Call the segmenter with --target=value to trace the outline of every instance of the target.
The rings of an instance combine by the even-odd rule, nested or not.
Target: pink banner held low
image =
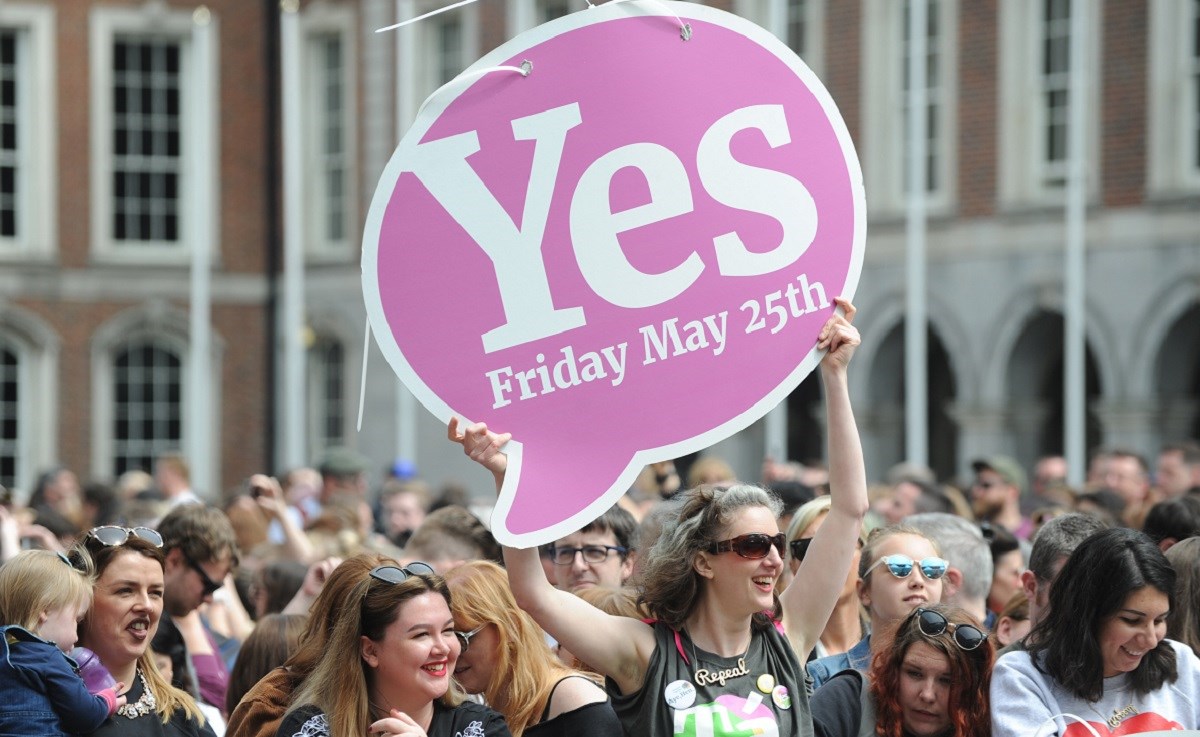
[[[525,32],[485,57],[428,100],[381,175],[364,231],[363,290],[372,330],[391,366],[424,406],[445,422],[453,414],[512,434],[509,470],[492,523],[502,543],[525,547],[550,541],[583,526],[616,502],[645,464],[704,448],[748,426],[784,399],[819,362],[815,339],[839,295],[852,296],[859,278],[865,238],[865,206],[859,166],[848,132],[830,96],[812,72],[780,40],[744,19],[698,4],[644,0],[588,8]],[[510,70],[478,71],[526,63],[527,77]]]

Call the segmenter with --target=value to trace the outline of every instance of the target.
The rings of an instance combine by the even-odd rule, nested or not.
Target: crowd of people
[[[1164,448],[1153,473],[1139,454],[1117,449],[1096,453],[1085,489],[1069,488],[1062,458],[1041,458],[1028,479],[1020,463],[1001,455],[978,459],[964,488],[939,483],[927,469],[898,466],[884,485],[869,485],[845,377],[859,339],[852,305],[841,300],[819,336],[828,446],[824,463],[765,462],[759,483],[743,483],[716,457],[649,466],[622,502],[583,528],[537,549],[501,548],[460,488],[437,495],[405,465],[369,495],[366,459],[345,448],[330,449],[317,468],[251,477],[219,507],[206,504],[190,487],[186,460],[164,455],[150,474],[129,473],[113,487],[81,484],[66,468],[50,469],[23,503],[6,494],[0,514],[0,737],[89,734],[111,737],[673,736],[791,735],[917,737],[1126,734],[1200,726],[1200,446],[1187,441]],[[447,436],[502,486],[507,467],[507,433],[451,419]]]

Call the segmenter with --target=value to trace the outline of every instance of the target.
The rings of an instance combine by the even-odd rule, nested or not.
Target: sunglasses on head
[[[930,637],[937,637],[949,630],[956,645],[962,650],[970,651],[978,648],[986,638],[985,634],[978,628],[970,624],[959,624],[951,622],[942,614],[936,611],[919,608],[914,611],[914,615],[917,619],[918,627],[923,634]]]
[[[389,565],[380,566],[370,570],[370,577],[391,584],[400,584],[411,576],[435,575],[435,571],[431,565],[419,561],[415,561],[404,567]]]
[[[919,568],[925,578],[931,580],[939,579],[944,576],[948,568],[948,561],[939,557],[928,557],[916,562],[909,556],[902,554],[895,554],[882,557],[868,568],[864,574],[864,578],[881,564],[886,565],[888,571],[896,578],[907,578],[915,568]]]
[[[465,632],[456,630],[455,635],[458,639],[461,645],[460,654],[465,654],[469,649],[471,639],[477,634],[485,628],[486,624],[482,624],[469,631]]]
[[[761,533],[751,533],[727,540],[714,543],[709,547],[708,552],[713,553],[734,552],[743,558],[752,559],[760,559],[768,556],[772,545],[776,548],[780,556],[784,555],[786,537],[782,532],[772,536]]]
[[[159,533],[151,528],[140,526],[132,528],[128,528],[112,525],[107,525],[94,528],[88,532],[87,536],[98,541],[102,546],[113,547],[123,545],[133,536],[141,539],[160,549],[163,545],[163,539]]]

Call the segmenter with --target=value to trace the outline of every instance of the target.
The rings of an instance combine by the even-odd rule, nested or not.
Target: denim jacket
[[[869,641],[871,635],[867,635],[847,652],[828,656],[809,662],[806,667],[814,689],[818,688],[842,670],[852,669],[865,673],[870,666],[871,656]]]
[[[103,696],[90,694],[76,671],[75,663],[51,643],[16,625],[0,626],[0,737],[60,737],[66,733],[85,734],[96,730],[108,717],[116,703]]]

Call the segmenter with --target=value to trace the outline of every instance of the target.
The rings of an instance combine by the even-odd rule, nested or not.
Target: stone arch
[[[58,374],[61,338],[51,325],[40,316],[20,306],[0,300],[0,341],[14,351],[18,362],[16,376],[18,396],[10,399],[16,403],[16,431],[20,436],[11,467],[2,476],[22,501],[34,484],[38,471],[58,463],[58,446],[57,430],[59,398],[59,383]]]
[[[1048,309],[1039,309],[1028,316],[1014,342],[1004,364],[1006,379],[1005,393],[1009,428],[1014,439],[1016,457],[1029,466],[1040,455],[1061,454],[1063,450],[1064,393],[1063,389],[1064,355],[1063,342],[1064,318],[1059,312]],[[1086,395],[1089,406],[1104,393],[1098,363],[1089,340],[1085,350]],[[1098,446],[1102,439],[1101,423],[1093,408],[1088,406],[1085,424],[1086,443],[1089,450]]]
[[[928,431],[929,465],[940,478],[952,478],[957,470],[958,426],[950,411],[958,398],[959,385],[958,374],[937,326],[931,322],[926,326],[928,381],[926,416]],[[870,406],[883,411],[883,416],[875,418],[877,423],[888,427],[875,450],[880,456],[877,467],[886,468],[905,459],[903,423],[905,399],[904,322],[898,319],[882,338],[868,368],[870,375]]]
[[[1159,426],[1162,442],[1174,442],[1189,438],[1200,438],[1200,302],[1194,302],[1190,307],[1177,315],[1164,334],[1154,355],[1155,361],[1153,374],[1160,414]]]

